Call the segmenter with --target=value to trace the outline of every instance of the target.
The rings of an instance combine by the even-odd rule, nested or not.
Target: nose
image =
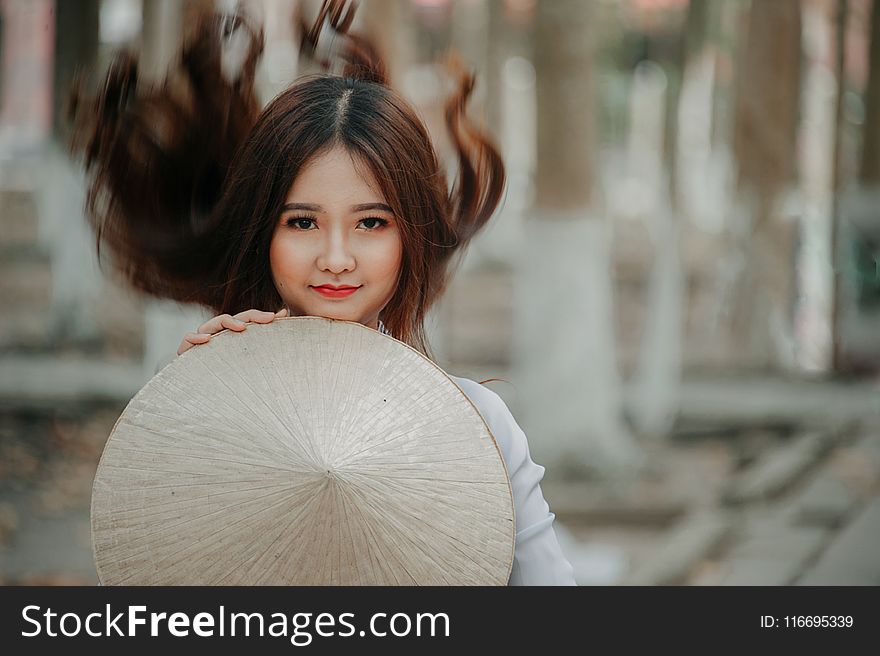
[[[337,230],[330,230],[323,244],[316,263],[319,269],[336,274],[355,269],[356,261],[347,238],[343,231]]]

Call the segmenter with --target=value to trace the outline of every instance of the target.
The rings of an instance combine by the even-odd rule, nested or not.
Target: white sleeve
[[[452,378],[468,396],[480,412],[499,445],[507,467],[513,494],[516,522],[516,536],[514,560],[509,585],[514,586],[549,585],[576,585],[573,569],[563,553],[553,527],[555,516],[543,496],[540,484],[546,469],[533,462],[530,455],[526,436],[516,422],[505,403],[495,392],[469,379]]]

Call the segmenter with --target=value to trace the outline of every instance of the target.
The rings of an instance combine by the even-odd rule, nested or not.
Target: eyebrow
[[[371,210],[381,210],[393,214],[392,208],[386,204],[382,203],[367,203],[365,204],[354,205],[350,208],[352,212],[359,212]],[[304,203],[286,203],[282,209],[285,210],[303,210],[315,212],[323,212],[324,210],[320,205]]]

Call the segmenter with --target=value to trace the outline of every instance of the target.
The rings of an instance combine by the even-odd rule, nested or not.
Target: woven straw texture
[[[506,585],[512,567],[515,529],[510,482],[496,442],[475,407],[441,369],[407,345],[360,324],[302,316],[249,326],[242,334],[225,331],[174,360],[145,385],[122,413],[105,446],[93,486],[91,516],[94,555],[100,582],[108,585]]]

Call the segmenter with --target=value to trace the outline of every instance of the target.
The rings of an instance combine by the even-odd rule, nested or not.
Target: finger
[[[198,333],[210,334],[214,334],[219,332],[225,328],[230,328],[234,330],[239,330],[243,329],[244,323],[227,314],[222,314],[210,319],[198,328]]]
[[[220,323],[221,327],[232,330],[238,332],[244,331],[246,328],[246,323],[232,316],[227,315],[221,319]]]
[[[240,320],[259,323],[269,323],[276,317],[274,312],[255,310],[257,309],[251,309],[235,315]]]
[[[275,313],[271,311],[258,311],[254,316],[252,320],[258,323],[269,323],[273,321],[276,317]]]
[[[206,334],[213,334],[220,331],[222,328],[221,322],[226,317],[231,316],[227,314],[221,314],[208,320],[200,326],[198,328],[196,332]]]
[[[278,318],[283,318],[288,316],[289,312],[287,307],[285,307],[275,313],[275,317]]]
[[[187,333],[178,350],[178,355],[179,355],[193,347],[194,345],[198,345],[206,343],[211,339],[212,335],[199,333]]]

